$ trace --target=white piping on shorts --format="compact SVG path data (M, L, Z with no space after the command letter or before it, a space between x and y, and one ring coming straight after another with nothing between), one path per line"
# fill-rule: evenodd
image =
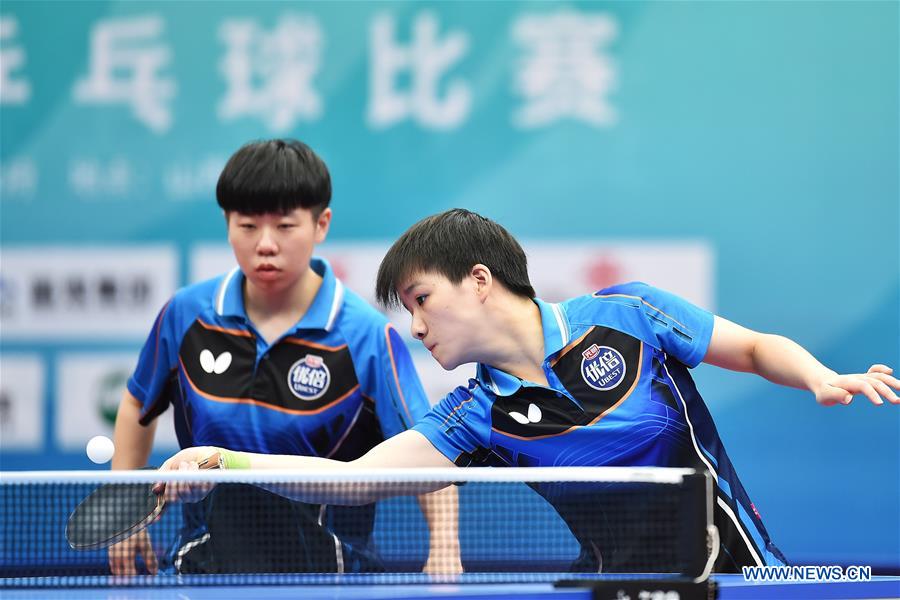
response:
M343 558L342 545L338 537L332 532L328 532L334 540L335 548L336 570L337 573L342 574L345 572L345 568ZM327 531L327 529L324 522L327 505L323 504L320 509L318 525Z
M694 449L701 460L707 467L718 487L718 476L716 471L698 446L693 425L688 414L688 408L679 388L674 379L669 372L664 359L663 366L669 379L672 383L684 408L685 419L689 425L691 439ZM764 564L749 539L744 529L744 525L737 517L729 505L716 493L716 501L719 506L734 523L749 551L758 566L762 566Z
M184 556L192 549L206 542L210 537L209 531L200 537L185 544L178 550L174 563L175 571L180 574L181 572L181 567Z

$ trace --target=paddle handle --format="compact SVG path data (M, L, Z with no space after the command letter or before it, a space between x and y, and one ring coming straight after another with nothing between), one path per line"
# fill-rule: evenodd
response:
M216 452L211 455L198 464L199 469L203 470L216 469L221 468L222 464L222 458L220 452Z

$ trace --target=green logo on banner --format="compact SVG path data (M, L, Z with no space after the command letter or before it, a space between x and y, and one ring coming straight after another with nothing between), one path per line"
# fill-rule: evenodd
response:
M106 373L100 380L97 391L96 404L100 417L112 427L115 423L118 408L127 379L129 375L128 371L119 369Z

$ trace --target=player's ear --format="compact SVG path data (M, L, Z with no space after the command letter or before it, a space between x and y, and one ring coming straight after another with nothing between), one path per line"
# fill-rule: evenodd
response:
M480 263L478 263L471 268L470 275L475 285L475 290L480 299L484 301L487 297L492 287L493 283L492 273L488 267Z
M316 243L322 243L326 239L330 226L332 215L332 211L330 208L326 208L317 216L315 224L316 230L315 239Z

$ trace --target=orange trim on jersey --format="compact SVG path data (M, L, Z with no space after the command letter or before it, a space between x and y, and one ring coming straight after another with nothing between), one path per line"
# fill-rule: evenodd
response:
M622 294L616 294L598 295L598 293L594 293L592 297L601 298L605 298L620 297L636 299L647 306L670 319L687 331L690 329L674 318L658 308L647 302L642 298L640 297Z
M587 332L574 341L573 341L562 349L559 352L558 356L552 361L550 363L551 368L555 366L558 361L568 352L573 348L579 344L587 335L591 333L596 326L592 326Z
M391 324L387 324L384 330L386 343L396 385L403 408L407 415L409 426L413 426L414 422L406 402L401 385L393 352L389 333L392 328Z
M345 394L324 406L314 410L301 410L275 406L252 398L240 398L216 396L205 392L199 389L189 376L180 358L179 362L187 380L193 390L199 395L209 400L217 402L235 404L248 404L274 410L282 413L298 415L306 415L317 414L322 412L347 398L359 388L359 384L356 385Z
M306 346L324 351L335 352L343 349L347 347L347 343L339 346L329 346L309 341L302 338L294 337L285 337L281 341L293 344Z
M641 370L643 354L643 342L640 346L639 360L637 367L637 376L631 387L621 399L607 409L586 425L575 425L564 431L559 433L532 437L524 437L504 432L492 427L492 431L505 436L525 441L530 441L544 439L564 435L581 428L592 426L614 410L632 394L636 387L641 377Z
M442 428L458 409L460 409L465 403L470 402L476 397L472 394L469 399L463 401L459 404L453 408L441 424Z
M197 322L206 329L225 333L242 337L246 337L250 338L254 337L250 331L244 330L226 328L206 323L199 318L197 318Z

